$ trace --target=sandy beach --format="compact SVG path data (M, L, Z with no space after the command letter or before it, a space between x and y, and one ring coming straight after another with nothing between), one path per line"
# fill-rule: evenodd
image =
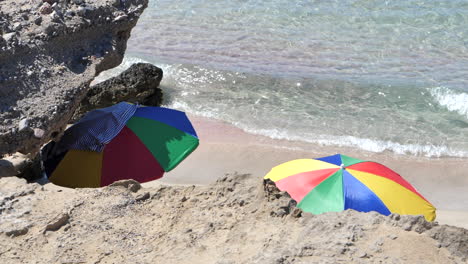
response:
M468 179L465 175L468 170L468 160L456 158L430 158L398 155L391 153L372 153L354 149L333 147L281 140L276 140L246 133L240 129L221 121L197 116L189 116L200 138L200 146L181 164L162 178L162 182L177 184L207 184L212 183L226 173L248 173L261 179L272 167L293 159L322 157L339 153L365 160L374 161L381 163L397 172L408 181L437 208L437 221L443 224L448 224L468 228L468 193L465 188L468 184ZM152 182L143 185L151 186Z
M447 264L468 263L468 167L466 58L465 19L460 19L468 7L461 1L390 2L360 1L172 1L129 0L122 1L0 0L0 152L0 264L35 263L79 264L149 263L252 264L420 263ZM437 209L435 222L431 205L413 202L410 196L381 177L368 177L366 173L353 176L341 169L313 190L283 191L281 185L296 181L296 177L274 182L263 178L272 168L290 160L331 156L339 153L361 160L378 162L394 170L415 187ZM61 133L89 110L111 106L124 101L143 106L163 106L187 112L199 137L199 147L171 171L182 155L197 145L190 126L183 115L146 116L135 110L101 111L100 119L87 118L77 130ZM63 178L81 183L92 177L92 188L72 188L54 178L61 169ZM422 205L427 209L424 215L403 215L398 213L418 213ZM61 140L66 142L42 148L47 142ZM102 82L90 84L99 73ZM117 126L113 120L128 116ZM57 167L54 160L64 154ZM380 211L369 205L387 207ZM162 176L160 180L138 183ZM310 142L327 142L325 146ZM398 206L392 204L398 195ZM334 201L321 198L334 196Z
M102 188L69 189L45 182L29 183L17 177L0 178L0 197L3 201L0 213L0 263L201 263L231 264L240 263L434 263L466 263L468 256L467 237L467 210L464 201L467 195L462 190L466 183L462 173L466 168L464 160L448 159L429 159L360 152L350 149L341 149L309 145L305 146L298 142L279 141L248 134L232 126L215 120L190 116L201 142L199 148L175 169L159 180L142 184L131 180L123 180ZM436 222L426 222L423 216L382 215L375 212L363 213L352 210L315 215L303 212L295 207L288 195L264 184L262 178L274 166L291 159L329 155L339 153L363 159L378 161L399 172L438 208Z

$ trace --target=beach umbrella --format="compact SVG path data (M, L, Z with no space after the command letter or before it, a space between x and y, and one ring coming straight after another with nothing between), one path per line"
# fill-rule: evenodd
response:
M352 209L363 212L375 211L385 215L396 213L403 215L423 215L427 221L433 221L436 215L434 206L429 202L410 184L398 174L385 166L375 162L365 161L338 154L331 156L315 159L300 159L287 162L273 168L264 178L274 182L278 189L285 191L298 203L297 207L306 212L317 214L334 211L335 212L348 209Z
M191 123L184 112L161 107L144 107L123 102L113 106L89 112L79 121L64 132L64 136L58 142L48 149L43 162L48 179L55 184L67 187L98 187L108 185L115 181L125 179L133 179L139 182L145 182L161 178L164 173L173 169L198 146L199 140Z

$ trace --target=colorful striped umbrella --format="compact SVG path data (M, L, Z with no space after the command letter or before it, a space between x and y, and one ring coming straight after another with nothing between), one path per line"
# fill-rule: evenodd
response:
M198 146L199 140L188 118L183 112L161 107L144 107L125 103L121 103L111 107L91 111L81 120L67 130L62 138L54 147L54 155L44 162L46 172L50 181L58 185L69 187L98 187L108 185L115 181L125 179L133 179L139 182L145 182L161 178L164 173L173 169Z
M326 212L352 209L363 212L375 211L385 215L396 213L404 215L424 215L426 220L431 221L435 219L435 208L405 180L398 174L390 169L378 163L356 159L340 154L316 159L300 159L287 162L273 168L264 178L273 181L280 190L288 192L297 203L297 207L304 211L319 214Z

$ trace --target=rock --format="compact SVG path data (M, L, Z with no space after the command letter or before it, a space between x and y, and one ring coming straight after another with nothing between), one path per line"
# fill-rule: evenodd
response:
M161 69L151 64L145 63L134 64L118 76L92 86L85 98L81 103L73 119L77 120L84 114L89 111L94 109L107 107L120 102L125 101L133 103L137 103L149 106L159 106L162 101L162 92L159 86L163 73Z
M4 36L2 36L5 41L8 42L9 42L15 37L16 33L15 32L12 32L8 33L2 35Z
M5 0L0 2L0 27L2 35L0 39L0 82L1 91L0 102L0 158L5 155L17 152L30 153L32 158L38 153L39 147L53 138L59 138L66 125L70 120L79 104L86 94L94 77L103 71L121 64L131 30L147 5L148 0L126 0L124 5L116 7L106 0L87 1L85 14L82 18L60 16L67 11L77 12L79 6L69 1L51 1ZM18 130L18 124L27 115L28 127L43 129L44 133L33 133L32 129ZM126 15L128 19L115 23L110 23L101 18L110 16L113 21L115 12ZM23 20L19 7L23 10L30 10L31 17L28 21ZM14 22L20 22L22 26L17 32L11 32ZM64 66L64 71L53 72L54 66ZM54 11L52 18L45 14L50 14Z
M84 16L86 14L86 10L88 10L84 7L80 6L76 11L76 13L80 16Z
M44 229L43 233L47 232L48 231L56 231L58 230L63 226L69 222L70 216L68 213L60 213L62 214L58 215L48 223Z
M20 120L19 125L18 123L18 127L19 131L23 131L30 128L29 125L29 119L25 119L27 118Z
M29 229L27 226L22 226L16 227L17 226L13 227L9 230L4 231L6 235L11 237L15 237L23 235L27 233Z
M45 26L44 31L44 33L49 36L54 36L59 35L57 34L62 31L63 27L61 24L54 22L50 22Z
M142 201L146 200L150 198L150 193L148 192L144 192L146 193L140 194L134 199L137 201Z
M21 176L27 179L31 179L35 178L35 175L39 173L40 169L39 164L37 158L32 159L27 155L20 153L15 153L15 154L7 156L0 160L0 177L17 176Z
M58 23L62 22L61 21L60 15L59 15L57 11L53 11L50 15L52 21Z
M17 22L13 24L13 29L14 31L18 31L22 29L22 24L18 22Z
M1 159L0 162L0 178L5 177L9 177L17 175L19 173L11 161L5 159Z
M44 136L45 132L44 130L37 128L36 128L32 131L34 131L34 137L38 138L42 138Z
M71 10L67 10L66 12L65 10L65 16L70 17L74 16L75 14L75 12Z
M301 217L302 213L302 210L299 208L294 208L292 211L291 215L296 218L297 218Z
M270 216L269 212L277 208L276 199L269 201L264 195L259 177L244 178L228 175L225 181L219 181L208 185L186 186L160 183L156 186L147 186L140 196L147 192L158 195L158 199L149 199L144 202L135 202L134 194L121 187L70 189L47 184L43 186L27 183L23 178L0 179L0 263L189 263L193 262L226 264L231 263L426 263L466 263L468 255L468 230L444 225L434 227L419 234L413 231L405 232L394 218L377 214L363 213L352 210L319 214L304 221L309 213L300 218L288 217L279 218ZM401 222L414 222L414 229L423 224L415 217L401 216ZM245 201L246 207L227 208L226 204L235 204L241 200ZM398 234L398 240L389 240L390 234ZM190 203L194 196L200 199L195 203ZM182 203L183 197L190 198ZM5 233L18 236L14 238Z
M42 21L43 20L41 16L38 16L34 18L34 23L37 25L41 25Z
M117 181L109 185L108 184L108 188L117 187L123 187L131 191L132 192L136 192L141 189L141 184L138 182L134 180L129 179L127 180L123 180Z
M49 3L45 2L44 2L40 8L39 11L42 14L48 14L52 13L53 9L51 5Z
M367 253L363 251L359 253L356 255L360 258L364 258L368 257Z

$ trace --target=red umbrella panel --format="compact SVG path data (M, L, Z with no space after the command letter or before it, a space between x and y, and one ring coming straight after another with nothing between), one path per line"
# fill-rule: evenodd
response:
M436 215L434 206L429 202L409 183L398 174L385 166L378 163L356 159L344 155L338 154L317 159L302 159L290 161L273 168L265 177L273 181L280 190L288 192L302 210L316 214L333 211L352 209L364 212L375 211L385 215L396 213L404 215L423 215L429 221L433 221Z
M66 151L59 161L46 163L46 170L50 181L58 185L69 187L98 187L108 185L115 181L125 179L133 179L141 182L145 182L161 178L165 172L172 170L198 146L199 140L192 126L184 112L160 107L143 107L122 103L113 107L102 109L92 112L80 122L69 129L64 135L63 142L59 142ZM127 118L123 118L124 114Z

